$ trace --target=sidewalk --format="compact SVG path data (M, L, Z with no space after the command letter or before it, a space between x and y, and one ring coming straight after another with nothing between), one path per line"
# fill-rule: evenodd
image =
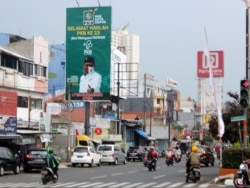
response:
M234 174L226 174L228 175L220 176L219 176L214 179L214 183L216 184L220 184L224 182L224 185L229 186L234 186L233 182Z

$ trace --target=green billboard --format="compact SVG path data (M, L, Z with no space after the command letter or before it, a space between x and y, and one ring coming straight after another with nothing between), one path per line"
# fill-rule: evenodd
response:
M82 7L80 8L67 8L66 29L66 76L67 86L66 93L71 92L72 99L93 100L110 100L110 79L111 47L111 7Z

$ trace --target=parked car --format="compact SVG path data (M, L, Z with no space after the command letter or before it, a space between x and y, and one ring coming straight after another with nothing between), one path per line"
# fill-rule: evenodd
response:
M72 167L75 167L77 165L81 165L83 168L85 164L89 165L89 167L93 167L95 165L99 167L100 167L101 163L101 159L100 154L98 154L94 148L95 147L89 146L77 146L73 148L72 152L71 161Z
M41 170L43 166L47 165L46 164L46 160L47 150L44 148L33 148L35 149L30 149L26 155L24 156L23 163L23 171L26 172L27 172L34 169L37 170Z
M20 159L18 155L18 154L13 153L13 151L6 147L0 147L0 176L3 176L5 171L12 171L15 173L13 174L18 174L20 171Z
M133 146L129 147L129 148L127 152L127 159L128 161L133 160L133 161L138 160L143 161L143 153L145 152L143 148L144 147L138 146Z
M204 166L209 166L210 163L212 167L213 166L214 166L215 159L212 151L208 146L200 145L202 146L198 146L198 153L200 156L200 163L206 165Z
M97 152L99 152L101 156L101 163L107 163L117 165L119 163L121 163L126 164L127 162L126 154L125 153L121 148L121 147L117 145L107 144L102 144L97 146Z

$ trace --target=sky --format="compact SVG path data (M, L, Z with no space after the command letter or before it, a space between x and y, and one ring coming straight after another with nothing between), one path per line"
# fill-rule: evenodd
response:
M99 0L100 6L112 6L112 29L117 30L129 23L127 30L130 34L134 34L140 36L140 75L147 74L153 75L160 83L165 84L168 77L177 81L179 90L181 94L181 98L186 98L190 97L194 99L198 98L197 77L197 51L203 51L207 44L206 39L206 35L208 40L208 49L212 51L220 50L224 51L224 82L223 87L224 91L223 95L225 100L231 100L226 93L230 91L239 93L240 87L240 80L245 78L246 74L246 6L243 0L156 0L152 1L146 0ZM65 43L66 37L66 8L78 7L87 7L98 6L98 0L24 0L20 1L12 0L0 1L0 32L13 34L22 36L29 39L35 36L43 36L51 44L58 44Z

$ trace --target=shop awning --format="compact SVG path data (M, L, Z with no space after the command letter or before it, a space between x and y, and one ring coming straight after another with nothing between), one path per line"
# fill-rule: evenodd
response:
M147 140L153 141L157 139L149 136L147 136Z
M136 132L141 136L147 138L147 133L139 129L135 129Z

